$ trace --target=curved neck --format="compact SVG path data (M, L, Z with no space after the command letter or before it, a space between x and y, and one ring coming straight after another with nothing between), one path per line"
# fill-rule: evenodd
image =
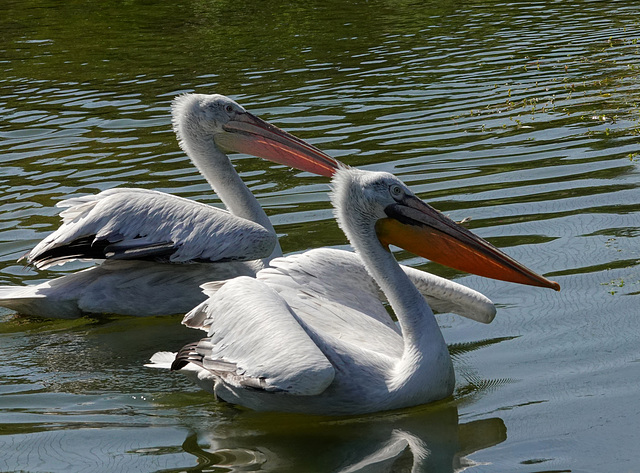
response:
M395 313L401 328L405 345L405 352L409 349L420 349L424 343L436 343L444 345L444 341L433 312L424 298L399 265L392 254L380 245L372 225L365 233L350 236L350 240L369 272L380 286Z
M343 229L362 260L366 268L382 289L396 315L402 331L404 347L402 356L396 363L388 378L389 388L395 391L415 384L416 392L420 392L425 379L435 380L441 377L443 386L448 386L449 381L443 381L452 379L453 368L446 344L432 310L389 251L383 248L376 235L374 225L370 222L356 222L345 215L340 220Z
M206 146L188 146L187 154L229 211L234 215L257 223L275 234L275 230L268 217L253 194L242 180L228 158L215 144L212 140L207 140ZM269 257L264 260L265 264L277 256L282 256L282 251L278 241Z

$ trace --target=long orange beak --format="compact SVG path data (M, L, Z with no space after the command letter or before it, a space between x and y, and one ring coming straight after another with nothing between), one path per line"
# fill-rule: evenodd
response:
M338 168L338 162L320 150L300 139L249 113L245 112L237 116L222 127L226 131L215 136L216 144L230 151L248 154L301 170L329 177L333 175Z
M551 281L527 268L485 240L479 237L416 197L407 195L402 202L388 206L385 211L388 216L376 222L376 232L381 243L388 248L388 244L393 244L425 258L452 268L490 278L524 284L561 290L557 282Z

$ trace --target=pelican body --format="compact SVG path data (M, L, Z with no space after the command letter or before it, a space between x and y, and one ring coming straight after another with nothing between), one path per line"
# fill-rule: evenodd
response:
M151 366L169 368L189 373L200 386L226 401L260 411L279 411L329 415L352 415L413 406L445 398L453 392L455 381L453 366L443 337L431 307L389 250L388 244L406 247L420 255L469 270L475 273L522 283L559 289L558 284L536 274L417 198L399 179L389 173L371 172L336 166L331 197L337 221L351 243L363 266L387 299L398 321L396 325L379 300L358 281L339 290L324 270L317 271L318 250L273 260L271 266L258 272L255 279L240 277L227 282L203 285L209 298L185 316L183 324L207 331L207 337L185 347L176 354L161 352L153 356ZM297 275L304 273L313 284L301 285Z

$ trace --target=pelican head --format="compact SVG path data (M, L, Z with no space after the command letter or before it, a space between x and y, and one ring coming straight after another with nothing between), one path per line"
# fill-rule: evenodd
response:
M338 222L352 242L358 236L353 233L374 231L380 243L388 250L389 245L393 244L432 261L460 270L490 278L560 290L559 283L549 280L527 268L491 244L450 219L414 195L406 185L391 173L371 172L342 167L334 174L332 200Z
M172 105L173 127L182 148L188 154L204 154L212 147L223 150L254 155L280 164L321 175L330 176L334 173L338 165L336 161L318 149L307 143L253 115L233 100L222 95L184 94L175 98Z

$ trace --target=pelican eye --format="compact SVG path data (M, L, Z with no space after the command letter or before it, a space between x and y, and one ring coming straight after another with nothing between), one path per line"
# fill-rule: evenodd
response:
M225 107L225 111L228 113L231 113L233 111L233 107L229 104L228 103Z
M390 186L390 192L393 197L396 198L402 197L404 193L402 187L396 184L394 184Z

